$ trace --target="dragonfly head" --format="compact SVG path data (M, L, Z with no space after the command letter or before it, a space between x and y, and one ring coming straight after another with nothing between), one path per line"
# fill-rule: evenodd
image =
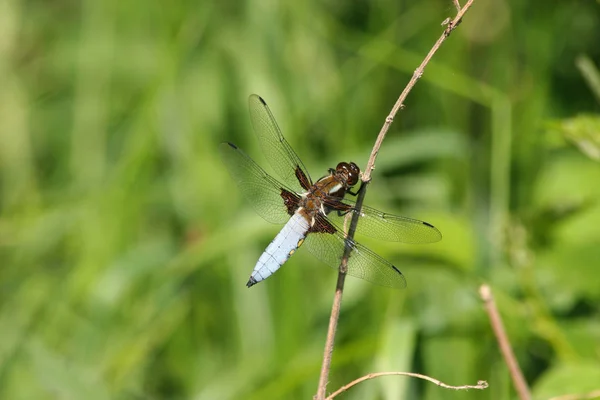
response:
M343 178L348 186L351 187L357 184L360 174L360 170L358 166L353 162L348 163L342 162L337 165L336 170L337 174Z

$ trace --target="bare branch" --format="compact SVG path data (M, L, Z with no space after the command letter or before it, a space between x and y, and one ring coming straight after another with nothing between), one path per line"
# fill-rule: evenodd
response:
M332 309L329 322L328 330L319 382L318 391L315 398L319 400L325 399L329 373L334 346L335 334L340 311L344 285L347 269L347 264L349 255L351 248L348 241L353 238L358 222L358 213L353 213L352 218L350 223L350 227L346 236L346 245L339 269L338 276ZM359 191L357 202L357 208L361 207L366 193L366 184L363 182Z
M399 375L413 377L423 379L431 382L443 388L455 390L460 390L477 389L482 390L488 388L488 383L485 381L478 381L476 385L470 385L454 386L448 385L434 378L422 374L407 372L381 372L379 373L371 373L357 379L342 387L327 397L327 400L331 400L341 393L347 390L353 386L361 382L378 377L394 375Z
M515 388L521 400L531 400L531 395L528 386L524 378L511 347L510 342L507 336L500 316L498 311L492 293L491 288L485 284L480 286L479 292L481 298L484 302L485 308L488 314L490 321L493 330L505 361L508 367Z
M423 75L425 67L441 45L460 22L462 17L471 6L474 0L469 0L461 10L457 0L453 0L459 9L457 15L451 22L447 23L444 31L415 72L393 107L378 135L374 145L365 170L361 177L362 183L356 203L356 210L361 211L371 173L374 168L376 158L384 138L398 111L404 107L403 103L419 78ZM317 393L314 398L318 400L325 400L326 390L333 351L336 330L341 306L341 302L347 267L348 258L351 250L349 243L353 240L358 222L359 212L353 214L349 229L346 236L346 247L340 264L337 283L330 318L327 337Z
M371 178L371 173L374 167L376 158L382 143L388 131L390 126L399 110L405 107L403 103L419 78L423 75L426 66L442 44L456 27L460 24L462 17L471 6L474 0L468 0L464 7L460 10L454 19L448 23L442 35L436 42L425 58L413 74L411 79L399 97L387 118L379 133L362 177L363 182L369 182Z
M453 2L457 10L458 13L459 11L460 13L461 7L458 0L453 0Z

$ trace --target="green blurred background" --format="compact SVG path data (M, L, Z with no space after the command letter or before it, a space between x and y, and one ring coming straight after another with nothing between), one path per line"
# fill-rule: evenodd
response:
M247 95L256 92L266 99L288 139L315 178L343 159L365 166L375 137L395 100L442 30L441 22L456 13L451 1L204 1L5 1L0 2L0 339L0 398L10 399L309 399L316 390L336 274L301 249L274 277L250 289L244 287L255 261L280 228L263 221L241 198L217 155L218 142L233 141L267 168L251 129L247 108ZM409 288L399 292L348 278L328 389L332 390L368 372L392 370L425 373L452 385L474 384L482 378L491 384L487 391L453 392L405 377L386 377L361 384L345 394L343 399L510 399L516 396L476 291L483 281L491 283L517 356L536 398L600 389L600 44L600 4L596 1L545 2L478 0L432 61L396 119L380 153L366 202L373 207L429 221L445 235L439 244L417 246L362 240L405 272Z

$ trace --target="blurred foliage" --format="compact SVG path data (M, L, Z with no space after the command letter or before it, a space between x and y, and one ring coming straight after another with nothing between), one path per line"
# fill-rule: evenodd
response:
M443 28L440 23L455 12L451 1L299 2L218 2L20 1L0 1L0 336L0 398L13 399L193 398L198 399L310 399L316 388L336 274L300 250L275 276L248 291L244 284L257 258L280 228L262 221L241 198L217 156L218 143L229 139L266 166L250 128L245 99L254 92L266 98L288 139L315 177L341 160L352 160L364 167L376 134L398 95ZM536 398L600 389L600 197L598 67L600 63L600 5L595 1L533 2L478 0L432 61L396 119L382 148L367 199L368 205L433 222L445 235L438 245L419 246L363 241L403 270L410 286L401 292L348 279L329 385L331 391L365 373L387 369L427 373L451 385L474 384L482 378L491 384L487 391L452 392L408 378L388 377L366 382L346 393L342 398L499 399L516 397L477 295L478 283L491 283L516 353Z

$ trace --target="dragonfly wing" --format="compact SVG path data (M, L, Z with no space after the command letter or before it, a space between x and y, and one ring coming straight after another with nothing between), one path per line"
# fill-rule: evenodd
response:
M426 222L406 217L386 213L364 205L361 209L360 216L357 227L357 233L381 240L401 242L411 244L433 243L441 240L442 235L438 229L432 225ZM342 227L345 215L340 215L334 210L328 214L328 218L335 224ZM344 199L343 203L351 207L349 211L354 212L356 206L355 202L349 199Z
M297 192L304 192L313 184L305 167L300 159L286 140L280 130L273 115L265 102L260 96L254 94L249 97L249 110L254 131L259 141L263 153L273 169L280 177L285 184L292 188Z
M397 288L402 288L406 287L406 281L404 276L395 266L364 246L353 241L348 241L351 249L348 261L348 275L362 279L381 286ZM317 258L336 270L338 269L345 249L345 239L338 229L333 233L329 233L313 232L309 233L304 242L304 246Z
M246 154L240 149L232 143L226 142L220 145L220 150L222 158L230 174L238 186L244 196L259 215L269 222L274 223L285 223L290 217L288 209L282 196L283 192L287 193L288 198L295 198L296 203L300 198L268 174Z

